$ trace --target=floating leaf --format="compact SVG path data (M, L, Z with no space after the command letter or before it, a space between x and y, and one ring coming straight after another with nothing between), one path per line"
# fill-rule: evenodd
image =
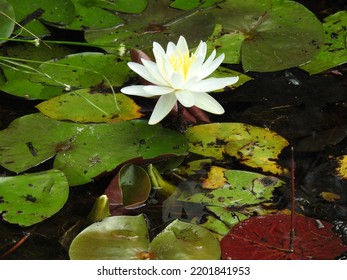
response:
M225 178L225 174L224 172L228 170L226 169L221 167L215 166L211 166L211 167L207 175L207 178L203 180L202 185L203 188L208 189L214 189L224 187L226 184L227 186L227 179Z
M298 260L309 259L314 259L318 260L327 259L333 259L347 249L342 243L340 239L332 230L332 225L324 221L318 223L316 219L295 215L295 236L293 246L293 251L290 250L290 215L282 215L273 215L254 217L243 221L233 227L229 234L222 239L220 243L222 250L222 259L241 259L245 260L276 259L294 259Z
M66 56L66 57L59 60L45 62L40 65L39 70L43 72L47 78L38 77L35 81L61 87L62 91L70 87L74 89L93 87L104 87L108 88L112 86L122 86L129 77L131 70L127 65L126 61L118 61L117 56L94 52L84 52Z
M262 175L257 173L237 170L228 170L224 171L224 175L227 180L228 184L220 188L210 191L203 191L192 194L183 191L179 199L180 200L187 202L203 203L209 205L225 207L238 207L248 205L259 204L272 199L274 190L284 184L284 182L275 177Z
M111 12L110 9L105 9L100 6L104 3L109 3L102 1L76 0L72 0L76 10L74 20L63 28L74 30L83 30L91 28L94 29L98 29L112 27L122 23L124 21L114 13ZM111 3L107 6L110 6L114 3Z
M4 0L0 0L0 44L4 43L9 36L11 35L15 25L15 21L14 23L15 17L14 10L12 6L8 1Z
M98 175L114 170L120 164L134 158L152 159L164 155L186 155L186 141L184 136L175 131L163 128L159 125L151 126L145 120L128 121L112 124L81 124L59 121L48 118L39 113L25 116L15 120L7 129L0 131L0 165L14 172L22 172L55 156L54 167L63 171L68 178L70 185L79 185L89 182Z
M152 46L154 40L163 45L171 41L177 41L181 34L188 40L190 46L198 45L199 41L205 39L212 33L215 23L214 19L209 10L200 10L182 11L168 7L172 1L166 0L156 1L150 0L145 10L139 15L135 17L132 15L122 15L125 24L102 30L87 30L85 33L85 38L88 43L100 45L107 51L113 53L117 53L121 50L126 49L144 49Z
M143 255L147 252L149 244L147 225L143 215L137 216L120 216L108 217L99 222L92 224L77 235L75 239L73 240L69 249L69 255L72 260L80 259L99 260L119 260L123 259L126 260L143 259Z
M52 118L60 120L69 120L81 123L92 122L96 123L101 122L106 122L110 123L139 118L143 115L139 111L140 107L130 98L127 96L122 94L104 93L93 93L88 89L82 89L61 95L41 103L36 106L42 113Z
M197 225L187 223L175 220L153 239L151 245L149 242L149 237L146 220L142 214L138 216L115 216L106 218L100 222L94 223L82 231L72 242L69 251L70 259L90 259L92 260L105 259L115 260L150 259L220 259L220 249L218 240L206 229Z
M274 132L258 127L240 123L214 123L191 127L186 130L186 135L189 141L189 148L190 152L202 155L208 157L212 157L218 160L223 160L226 155L234 157L244 164L251 167L260 168L265 172L270 172L276 174L283 172L282 168L275 161L282 149L288 145L287 140Z
M220 248L217 239L206 229L197 225L176 220L175 220L154 238L150 245L149 249L150 255L153 255L153 259L166 260L164 259L175 260L214 260L220 259Z
M244 38L240 52L242 64L245 71L254 71L263 72L276 71L297 66L310 60L318 53L320 47L324 41L324 33L322 25L315 15L302 5L294 1L248 0L243 1L229 0L218 5L219 8L213 11L217 22L223 25L223 37L215 42L223 45L222 53L224 48L229 48L236 47L235 52L239 50L240 41ZM229 59L225 60L235 61L235 58Z
M41 20L48 23L53 24L60 26L63 26L69 23L74 19L75 11L75 7L70 0L62 0L58 1L54 0L33 0L29 1L13 0L7 0L12 4L15 11L16 21L21 23L24 19L24 27L31 32L29 33L24 30L20 30L19 34L22 36L28 36L33 37L33 33L36 36L42 36L47 35L51 32L41 23Z
M347 22L347 11L341 11L336 13L325 18L323 24L325 31L325 42L317 56L308 63L300 67L304 70L312 74L316 74L324 71L344 63L347 62L347 49L346 44L347 28L346 30Z
M71 53L71 49L63 46L55 45L49 47L45 44L41 44L37 47L32 44L18 44L6 46L6 45L2 46L0 52L3 56L0 61L3 74L5 78L5 82L0 85L0 90L10 94L31 99L48 99L54 96L60 95L62 93L62 89L55 86L34 81L39 80L39 76L43 80L47 79L42 72L38 70L39 65L44 61L59 58Z
M343 179L347 179L347 155L344 155L340 157L337 159L338 168L337 166L336 171L337 175Z
M209 0L205 1L197 0L188 0L190 1L184 0L174 0L170 6L170 7L179 9L184 10L188 10L198 8L205 8L210 7L222 1L220 0Z
M2 213L2 217L5 221L22 226L30 226L40 222L52 216L60 210L68 199L69 187L66 177L61 171L55 170L49 170L41 172L10 177L0 177L0 213Z

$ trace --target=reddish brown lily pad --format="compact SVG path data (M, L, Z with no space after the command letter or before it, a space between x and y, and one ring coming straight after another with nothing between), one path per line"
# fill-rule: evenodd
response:
M255 217L243 221L234 226L229 233L220 242L222 253L222 259L268 260L291 259L295 260L314 259L318 260L329 259L333 259L340 254L347 250L347 246L343 245L341 240L332 230L332 225L324 221L314 219L299 215L295 215L295 235L293 251L289 251L290 245L290 215L281 214Z

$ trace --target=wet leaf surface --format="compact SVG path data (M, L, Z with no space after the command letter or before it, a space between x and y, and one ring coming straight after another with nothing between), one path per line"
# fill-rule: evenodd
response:
M10 5L8 1L4 0L0 0L0 12L1 10L0 17L0 44L4 43L8 37L12 34L15 24L12 19L14 19L14 11L12 5Z

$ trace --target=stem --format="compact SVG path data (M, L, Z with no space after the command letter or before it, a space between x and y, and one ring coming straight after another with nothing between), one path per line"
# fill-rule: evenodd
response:
M294 148L292 145L291 150L291 211L290 230L290 241L289 248L290 252L294 252L295 229L295 169L294 152Z

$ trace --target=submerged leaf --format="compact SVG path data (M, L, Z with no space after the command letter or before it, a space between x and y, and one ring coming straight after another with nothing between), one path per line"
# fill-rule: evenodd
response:
M22 226L30 226L40 222L52 216L60 210L68 199L69 187L66 176L61 171L55 170L49 170L41 172L10 177L0 177L0 213L2 213L2 217L5 221Z
M276 163L278 155L284 147L288 146L288 141L276 133L263 128L240 123L215 123L211 124L199 125L186 129L186 133L189 143L189 148L190 152L217 159L222 161L226 155L234 157L244 164L251 167L260 168L265 172L270 172L274 174L278 174L283 172L282 168Z
M82 89L61 95L41 103L36 106L42 113L54 119L63 120L70 120L75 122L84 123L92 122L96 123L101 122L106 122L110 123L139 118L141 117L140 108L132 99L127 96L122 94L104 93L91 93L89 89Z

